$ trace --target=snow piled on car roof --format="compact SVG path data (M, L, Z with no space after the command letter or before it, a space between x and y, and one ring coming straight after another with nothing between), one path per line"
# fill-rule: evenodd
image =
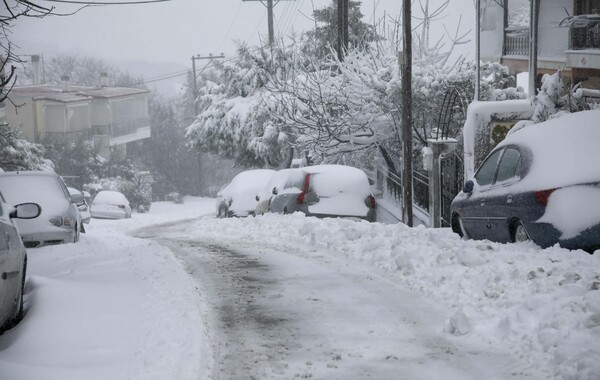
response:
M340 165L319 165L301 168L306 172L311 173L311 185L317 194L324 197L330 197L345 193L355 194L364 197L368 196L371 192L370 186L366 174L360 169L348 166Z
M497 146L499 147L511 145L524 146L530 149L533 154L533 161L529 172L521 182L519 187L535 190L549 189L571 185L590 183L600 181L600 109L575 113L541 123L527 126L511 134Z

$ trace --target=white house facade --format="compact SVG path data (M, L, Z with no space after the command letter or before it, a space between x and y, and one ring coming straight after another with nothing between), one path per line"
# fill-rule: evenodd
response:
M553 73L557 70L562 70L565 78L575 83L582 82L584 87L596 89L600 88L600 0L543 0L538 2L538 35L537 64L539 77L545 73ZM509 67L513 73L528 72L530 36L529 19L532 2L524 0L481 0L481 59L499 62Z

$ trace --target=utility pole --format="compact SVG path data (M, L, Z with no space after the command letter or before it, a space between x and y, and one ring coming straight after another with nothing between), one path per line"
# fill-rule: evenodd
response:
M191 57L192 62L193 78L193 89L194 103L194 107L195 115L199 114L198 113L198 107L197 96L198 98L197 80L196 67L195 60L203 60L207 59L212 61L212 59L222 59L226 56L222 53L218 56L213 56L213 54L209 54L209 56L202 56L198 54ZM208 66L207 64L203 70Z
M481 0L477 0L476 3L476 65L476 74L475 93L474 100L477 101L481 100L480 94L481 72L481 38Z
M412 60L412 33L411 10L411 0L403 0L403 51L401 63L402 105L402 152L403 170L402 174L403 204L403 217L405 222L409 227L413 227L413 194L412 187L413 183L412 166Z
M267 9L268 21L268 31L269 45L272 46L274 42L274 28L273 11L274 5L275 5L281 1L296 1L294 0L277 0L274 4L274 0L266 0L266 5L263 0L241 0L245 2L248 1L259 1L264 5L265 5Z
M349 15L348 17L349 9L349 0L337 0L337 22L338 26L337 41L337 55L339 60L342 61L347 50L348 50L349 38L349 21L348 23Z
M529 64L528 70L529 72L529 97L535 96L537 89L537 77L538 59L537 55L538 49L538 34L539 12L539 0L532 0L530 4L530 29Z

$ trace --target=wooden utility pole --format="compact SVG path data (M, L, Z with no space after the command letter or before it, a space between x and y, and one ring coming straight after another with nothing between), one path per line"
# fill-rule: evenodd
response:
M348 48L349 40L349 21L348 23L349 15L349 0L337 0L337 55L339 60L342 61L346 52Z
M209 56L202 56L198 54L191 57L192 62L193 80L193 85L194 107L195 115L199 114L198 113L198 104L197 99L198 95L197 80L196 67L195 60L202 60L209 59L207 60L217 59L221 59L225 57L222 52L221 55L215 56L213 54L209 54Z
M263 0L241 0L245 2L248 1L259 1L264 5L265 5L267 9L268 21L268 33L269 45L272 46L274 42L274 23L273 10L274 6L275 5L281 1L296 1L294 0L277 0L275 4L274 4L274 0L266 0L266 5Z
M476 3L476 74L475 93L474 100L478 102L481 98L480 94L481 74L481 20L481 0L477 0Z
M412 167L412 61L412 33L411 10L411 0L404 0L403 13L403 52L401 66L402 104L402 153L403 169L402 173L403 205L403 215L404 221L409 227L413 227L413 193L412 186L413 182Z

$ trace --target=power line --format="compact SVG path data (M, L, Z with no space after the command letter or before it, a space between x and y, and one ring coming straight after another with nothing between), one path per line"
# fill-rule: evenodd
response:
M88 1L66 0L39 0L42 1L56 3L74 4L81 5L91 5L89 6L98 5L132 5L154 3L170 2L174 0L146 0L124 1L117 1L113 2L105 1Z
M299 14L301 13L299 9L303 0L300 0L296 2L296 8L292 12L291 20L289 22L285 31L285 33L289 33L291 29L292 30L294 30L293 28L294 24L297 19Z
M220 50L222 46L226 40L228 38L232 28L236 20L242 5L242 3L240 2L237 9L235 14L229 27L224 37L218 47L217 50Z
M289 21L289 18L291 13L290 11L294 4L290 2L288 2L285 6L284 10L281 12L281 16L279 20L279 27L278 29L282 32Z

